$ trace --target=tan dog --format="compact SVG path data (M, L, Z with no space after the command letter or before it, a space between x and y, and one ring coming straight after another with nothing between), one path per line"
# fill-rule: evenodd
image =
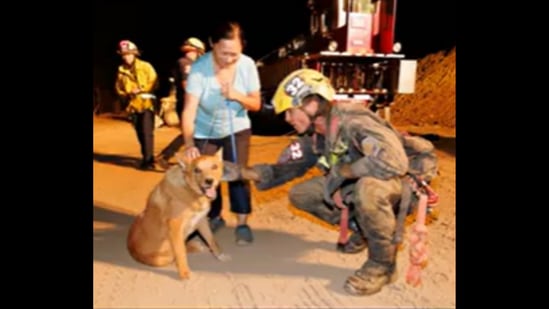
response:
M206 216L210 209L211 200L216 199L216 189L222 180L230 180L223 178L222 148L214 156L203 155L193 160L189 160L177 152L176 157L179 163L167 170L163 179L155 187L149 195L145 210L137 216L130 229L127 240L127 247L132 257L139 262L152 266L164 266L172 263L175 258L180 278L185 279L189 278L190 272L187 260L187 249L185 245L186 238L197 229L206 241L213 255L221 261L225 261L231 258L227 255L222 253L214 238Z

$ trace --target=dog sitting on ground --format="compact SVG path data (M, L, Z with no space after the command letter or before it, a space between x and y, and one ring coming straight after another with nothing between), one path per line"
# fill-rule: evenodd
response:
M166 266L175 260L180 278L188 280L190 273L187 258L186 238L196 230L201 234L214 256L221 261L229 260L230 256L223 253L215 240L207 219L207 215L211 206L211 201L216 198L216 190L221 181L231 181L224 176L224 169L222 157L222 148L213 156L203 155L192 160L187 159L180 153L176 153L178 163L167 170L163 179L157 184L149 195L146 207L135 219L129 231L127 239L127 247L131 256L137 261L150 266Z

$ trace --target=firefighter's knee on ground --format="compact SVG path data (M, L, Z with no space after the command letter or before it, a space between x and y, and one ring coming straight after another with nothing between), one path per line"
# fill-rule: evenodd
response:
M307 204L308 205L307 199L309 193L308 193L301 188L300 184L298 184L294 186L289 190L289 199L292 204L297 208L304 211L308 210Z

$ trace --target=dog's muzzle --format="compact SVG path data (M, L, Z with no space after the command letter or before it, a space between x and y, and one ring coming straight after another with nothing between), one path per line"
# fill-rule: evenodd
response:
M202 185L201 186L201 190L203 194L207 196L210 200L214 200L217 196L217 191L215 186L214 185L214 180L212 179L206 179Z

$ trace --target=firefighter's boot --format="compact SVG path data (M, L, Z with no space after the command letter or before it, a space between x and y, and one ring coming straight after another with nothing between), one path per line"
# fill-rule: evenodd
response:
M382 247L370 244L368 261L358 270L352 275L348 277L344 285L345 291L350 294L359 296L370 295L380 292L384 285L392 283L397 280L396 261L396 248L394 245Z

